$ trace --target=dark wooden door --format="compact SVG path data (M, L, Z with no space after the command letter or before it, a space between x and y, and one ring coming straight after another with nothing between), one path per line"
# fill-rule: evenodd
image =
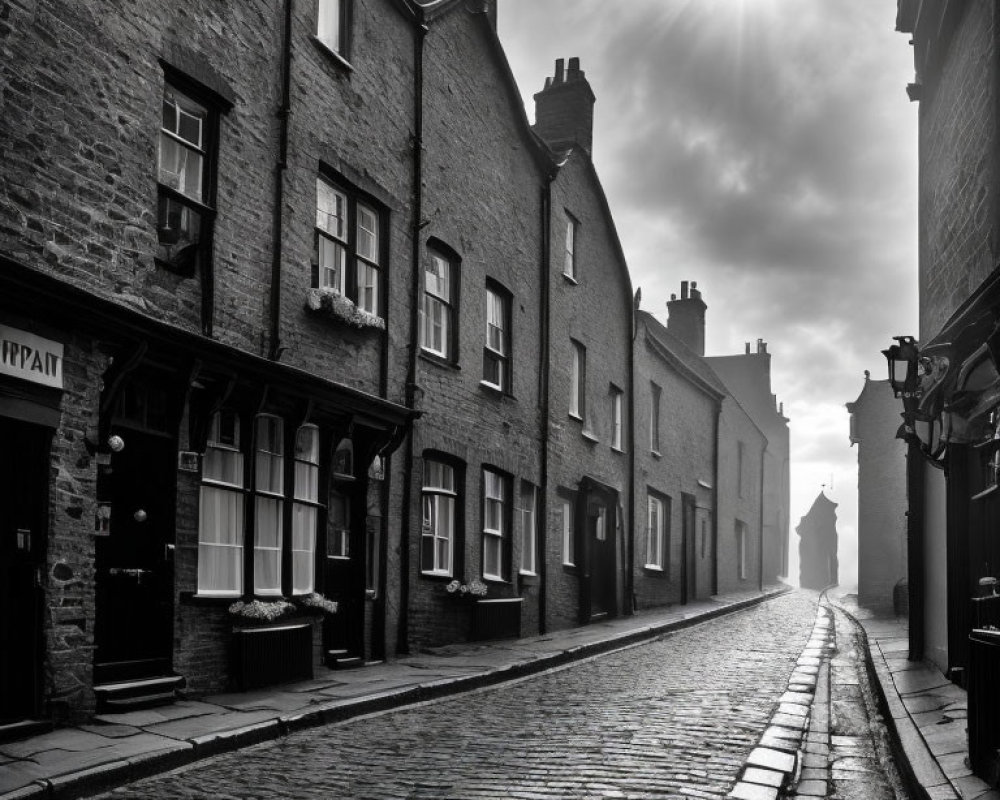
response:
M100 683L169 674L171 670L172 638L172 550L174 539L174 510L176 463L176 448L172 439L159 434L122 428L119 432L125 443L124 449L111 455L110 473L105 466L99 485L100 501L110 507L109 532L96 540L96 627L95 682Z
M695 499L689 495L682 495L682 553L683 575L682 579L683 603L687 603L697 598L697 552L695 539L696 535L696 514Z
M337 481L330 495L323 588L325 596L339 604L337 613L324 617L324 646L327 652L335 654L335 659L364 657L364 590L366 563L364 530L365 518L365 504L362 498L367 486L363 481L353 482Z
M615 506L595 497L588 503L587 514L587 535L589 551L589 558L591 619L614 615L616 610L615 597Z
M41 626L42 606L42 579L47 533L48 466L51 430L31 424L0 418L0 723L37 715L40 695L42 648Z

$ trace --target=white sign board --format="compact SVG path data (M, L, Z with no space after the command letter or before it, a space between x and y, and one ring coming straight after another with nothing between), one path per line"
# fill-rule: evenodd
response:
M0 375L8 375L46 386L63 389L63 344L17 329L0 325Z

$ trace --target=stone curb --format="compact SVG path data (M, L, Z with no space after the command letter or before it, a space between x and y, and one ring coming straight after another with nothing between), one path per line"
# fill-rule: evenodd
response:
M440 679L397 690L391 690L365 697L338 700L234 729L222 730L183 740L150 753L48 778L37 780L32 784L0 795L0 800L67 800L108 790L124 784L193 763L201 759L282 737L292 732L443 697L490 686L538 673L592 656L599 655L749 608L792 591L792 587L786 586L754 597L734 602L692 617L655 624L609 636L597 641L575 645L567 649L471 675Z
M895 692L891 674L880 650L876 662L868 635L862 623L847 609L839 603L834 603L837 609L844 613L860 633L869 681L873 689L880 714L888 733L893 758L908 789L913 796L926 800L961 800L960 796L941 770L919 731ZM926 772L922 779L918 774L914 764L935 765L930 769L922 768L920 772Z

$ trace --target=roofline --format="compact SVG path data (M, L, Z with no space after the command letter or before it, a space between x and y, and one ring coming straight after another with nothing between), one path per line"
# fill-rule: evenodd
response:
M656 332L650 328L649 320L656 321L649 312L639 310L638 313L647 334L646 340L652 350L689 383L710 397L719 401L723 400L726 396L726 392L714 387L686 364L670 349L670 345L656 336Z

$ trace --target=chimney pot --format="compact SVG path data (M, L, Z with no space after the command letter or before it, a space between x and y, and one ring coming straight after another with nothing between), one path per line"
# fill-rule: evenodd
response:
M671 296L671 301L676 301L677 298L676 293L672 293Z
M745 346L745 354L751 354L751 343L746 341Z
M568 69L569 73L578 73L580 70L580 64L579 57L571 57L568 62Z
M564 82L564 59L561 58L556 60L556 65L555 80L554 82L558 84Z
M688 299L689 296L688 291L688 287L689 285L687 281L681 281L681 299Z
M578 146L592 154L593 134L593 109L595 98L591 87L579 66L580 58L574 57L569 60L569 74L567 75L565 58L556 59L554 77L546 79L544 88L534 96L535 104L535 131L555 152Z

